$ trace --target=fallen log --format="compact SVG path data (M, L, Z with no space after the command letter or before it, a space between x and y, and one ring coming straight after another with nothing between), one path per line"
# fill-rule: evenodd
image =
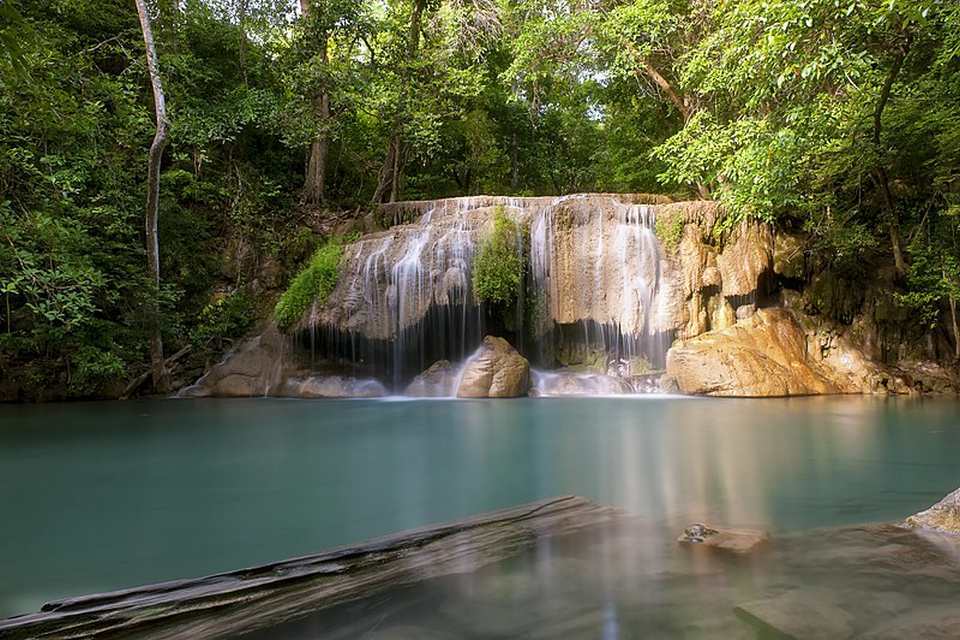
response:
M197 638L221 638L268 627L332 606L395 587L445 575L470 572L521 552L545 537L566 534L618 519L620 511L574 496L565 496L502 510L447 524L434 525L312 555L196 579L176 580L135 588L50 602L42 607L41 612L0 620L0 638L148 638L158 640Z

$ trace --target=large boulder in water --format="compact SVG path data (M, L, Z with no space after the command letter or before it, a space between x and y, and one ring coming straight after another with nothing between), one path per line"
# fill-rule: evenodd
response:
M930 508L909 517L905 520L904 525L911 528L931 530L949 534L960 535L960 489L957 489Z
M245 340L228 353L221 362L215 365L194 384L181 391L180 395L184 397L245 397L265 395L282 380L285 357L285 342L275 325L270 325L262 334Z
M530 386L530 372L528 360L522 356L502 337L486 336L477 351L470 357L465 365L457 391L457 396L463 398L499 398L527 396Z
M413 397L449 397L454 395L459 369L447 360L441 360L433 363L430 367L420 374L406 387L404 394Z
M792 315L784 309L761 309L751 316L724 330L709 332L692 339L675 344L668 352L666 362L666 377L682 393L701 395L757 397L837 393L843 391L830 377L825 370L807 357L806 336Z

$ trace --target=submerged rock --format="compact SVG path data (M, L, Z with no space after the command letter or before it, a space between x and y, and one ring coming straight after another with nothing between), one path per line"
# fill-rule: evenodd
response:
M769 636L795 640L820 639L843 640L854 635L853 616L836 606L830 594L813 591L790 591L781 595L742 604L735 608L736 615L756 628L763 638Z
M530 386L530 373L528 360L522 356L503 338L486 336L479 348L466 362L457 391L457 396L462 398L509 397L527 396Z
M927 640L954 640L960 637L960 610L954 604L945 606L927 607L908 613L892 622L883 624L859 636L863 640L898 640L920 638Z
M960 489L959 488L931 507L907 518L903 524L910 528L930 530L956 535L960 535Z
M533 371L533 387L530 394L539 397L562 396L587 396L629 394L636 391L627 379L616 376L603 374L560 371L551 372L541 371Z
M708 548L740 554L745 554L756 550L768 542L769 537L766 531L750 529L731 529L713 528L700 523L695 523L686 528L677 541L683 544L697 544Z
M346 398L381 397L387 394L385 387L378 381L374 379L335 375L325 376L291 377L283 381L271 395L282 397L308 398Z
M446 360L441 360L434 363L422 373L414 378L404 391L405 395L415 397L449 397L454 395L456 385L459 374L459 368Z

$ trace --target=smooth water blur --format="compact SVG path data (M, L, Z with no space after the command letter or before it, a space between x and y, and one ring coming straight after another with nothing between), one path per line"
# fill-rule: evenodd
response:
M0 407L0 616L33 611L50 599L232 569L312 552L374 536L560 494L576 494L629 509L649 525L649 538L631 536L630 545L658 559L684 524L693 521L764 527L783 533L844 524L899 519L932 503L960 484L960 402L843 397L778 400L720 400L650 397L495 401L430 401L174 400ZM667 598L652 581L641 587L653 601Z

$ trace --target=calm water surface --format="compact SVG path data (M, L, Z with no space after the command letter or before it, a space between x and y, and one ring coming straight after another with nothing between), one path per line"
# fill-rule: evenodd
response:
M281 559L404 529L561 494L577 494L628 509L645 523L625 537L615 533L552 551L545 566L542 553L470 580L441 581L362 605L378 628L395 629L388 637L423 636L427 627L459 636L511 637L539 610L545 619L557 619L550 607L570 608L559 589L583 605L583 593L616 593L625 583L636 602L628 616L620 596L597 600L569 625L546 636L570 635L585 625L584 637L633 637L639 629L701 638L720 631L709 623L688 632L656 623L658 614L674 620L686 617L705 594L727 593L741 574L718 573L717 565L678 560L671 540L691 520L760 527L786 537L817 528L898 519L933 502L960 485L960 402L859 398L812 398L781 400L717 400L650 397L497 401L397 401L179 400L0 407L0 617L34 610L50 599L220 571ZM775 555L748 570L775 582L791 559ZM278 637L315 637L315 627L285 629ZM755 594L757 582L730 597Z

